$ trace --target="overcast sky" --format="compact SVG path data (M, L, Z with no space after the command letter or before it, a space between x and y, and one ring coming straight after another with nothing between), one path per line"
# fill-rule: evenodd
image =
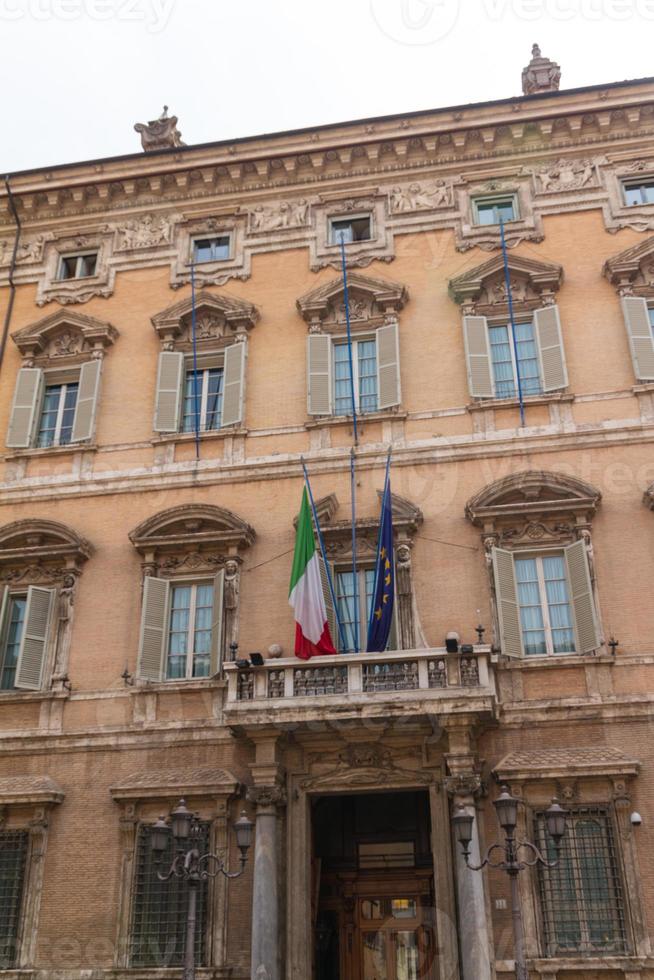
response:
M320 3L310 0L0 0L0 82L2 97L0 173L53 164L140 151L140 140L132 124L157 117L164 102L178 116L184 142L191 144L359 118L519 95L521 71L535 42L562 67L562 88L654 75L654 0L330 0Z

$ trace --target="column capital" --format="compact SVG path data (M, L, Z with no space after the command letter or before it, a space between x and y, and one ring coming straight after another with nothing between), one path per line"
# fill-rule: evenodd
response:
M247 792L247 797L249 801L256 805L258 814L264 810L272 812L276 812L277 808L286 804L286 791L284 786L279 783L271 785L255 785L249 788Z
M444 787L448 795L455 802L464 805L471 803L477 798L485 794L485 786L480 773L474 772L469 772L465 773L457 773L446 776L444 780Z

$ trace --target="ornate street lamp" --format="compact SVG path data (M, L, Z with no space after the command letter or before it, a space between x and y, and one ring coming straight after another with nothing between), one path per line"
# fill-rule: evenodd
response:
M240 817L234 824L236 842L240 852L240 869L234 872L227 872L225 858L212 853L201 854L198 846L202 835L202 827L197 815L188 810L182 798L167 820L161 815L152 828L150 837L152 850L156 862L160 861L168 847L171 835L176 846L176 852L169 869L166 873L157 872L158 879L165 882L173 877L181 878L188 882L188 896L183 980L195 980L195 947L197 890L201 881L216 877L220 874L229 879L237 878L243 874L252 840L254 826L243 811Z
M472 870L478 871L487 866L501 869L509 875L511 884L512 916L514 939L515 971L516 980L528 980L528 976L524 948L524 935L518 888L518 874L527 867L542 866L552 868L559 864L561 840L565 833L567 815L555 798L545 813L546 829L556 848L556 860L549 862L532 842L515 837L519 800L511 795L507 786L502 786L500 794L494 803L499 823L505 834L505 842L492 844L487 850L480 865L470 865L470 845L472 840L474 816L459 804L452 818L455 837L461 846L466 866ZM493 859L492 854L499 851L501 855L499 859Z

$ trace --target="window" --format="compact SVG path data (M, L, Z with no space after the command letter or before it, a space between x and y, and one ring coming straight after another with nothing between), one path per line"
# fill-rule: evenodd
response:
M212 631L213 583L208 581L194 584L172 585L170 599L170 617L168 627L167 662L167 678L172 679L202 677L207 677L210 673Z
M209 238L195 239L192 244L193 250L193 261L197 263L202 263L216 261L224 261L230 259L231 247L231 239L229 235L223 235Z
M346 645L345 649L342 648L342 639L338 637L339 653L354 652L356 648L355 637L355 629L358 629L358 647L360 651L365 649L368 629L368 623L375 582L375 569L367 569L357 570L357 591L358 607L355 603L354 577L352 571L337 571L335 583L339 617Z
M512 398L518 395L517 373L519 372L522 394L527 395L539 394L542 390L538 353L532 321L515 324L516 342L514 346L510 324L494 326L489 325L489 338L494 385L495 398Z
M578 954L591 955L626 953L626 939L623 894L610 815L607 808L578 807L569 813L559 864L554 869L540 868L539 880L545 944L547 956ZM544 812L536 815L536 834L539 845L550 861L556 859L556 849L546 832Z
M195 375L193 371L189 371L186 375L182 425L182 432L190 432L195 430L196 424L196 411L199 416L199 430L208 431L220 429L222 417L223 389L223 368L213 368L198 371L197 382L197 409L196 405L196 396Z
M650 204L654 204L654 179L652 178L636 182L624 183L623 186L625 202L627 206Z
M372 236L370 215L360 215L347 218L332 218L329 222L329 240L331 245L340 245L341 240L346 244L372 240Z
M574 629L567 582L564 555L543 555L532 557L515 557L516 581L524 650L525 655L542 655L575 652Z
M20 829L10 831L0 831L0 969L11 969L16 966L17 959L23 887L26 868L28 840L28 832Z
M174 877L162 883L157 876L157 870L168 868L173 856L172 836L160 862L155 862L150 839L152 828L142 824L138 831L133 892L131 932L129 946L131 967L165 967L182 966L184 957L188 885L183 879ZM196 965L206 965L206 943L208 895L207 880L201 880L197 887L197 909L195 949ZM209 850L208 825L204 824L202 837L198 844L201 855Z
M62 256L60 262L58 280L68 280L89 277L95 275L98 253L93 252L66 256Z
M0 689L9 690L14 688L16 670L25 620L25 615L27 596L23 595L10 595L8 599L3 631L0 641Z
M78 383L69 383L46 386L39 425L36 445L40 448L69 444L71 439L78 393Z
M497 225L502 221L507 222L516 220L518 216L517 201L514 195L504 197L482 198L473 199L473 219L475 224L484 226Z
M362 413L375 412L378 408L377 371L377 344L375 339L358 340L352 343L352 363L354 375L354 395L356 410ZM347 342L335 341L333 345L334 367L334 411L336 415L352 414L351 379L348 346Z

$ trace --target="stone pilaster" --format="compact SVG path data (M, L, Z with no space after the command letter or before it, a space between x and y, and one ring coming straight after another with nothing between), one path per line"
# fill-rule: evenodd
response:
M255 786L248 792L248 797L256 806L256 819L254 865L252 920L251 980L280 980L280 934L278 885L279 869L277 840L279 807L285 803L285 792L280 784L268 786Z

